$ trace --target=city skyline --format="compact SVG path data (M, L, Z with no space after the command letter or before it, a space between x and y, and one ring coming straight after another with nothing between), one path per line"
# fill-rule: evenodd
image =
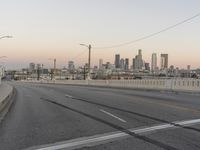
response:
M143 54L141 49L138 50L138 55L130 59L128 58L124 58L119 54L115 54L115 58L114 62L104 61L105 60L101 58L98 60L98 64L91 66L91 70L93 68L103 69L103 65L108 64L112 65L113 69L120 69L125 71L132 70L148 70L149 72L153 73L156 71L161 70L170 69L171 66L176 67L180 69L179 67L175 66L172 64L169 65L169 59L168 54L160 54L160 58L157 58L157 53L152 53L151 60L151 62L149 62L143 59L142 56ZM79 68L84 68L85 65L86 67L88 63L87 62L83 65L78 65L72 60L68 61L66 65L62 67L56 67L57 65L57 61L56 59L52 59L54 62L53 66L50 66L49 69L66 69L73 70ZM29 64L27 68L29 68L29 70L34 70L30 68L35 68L35 69L39 68L36 66L40 65L41 67L41 64L43 69L44 65L44 64L33 62L29 62ZM145 65L148 65L149 70L147 69ZM24 68L19 68L22 69L26 69L26 67ZM189 66L191 65L187 65L187 68ZM180 68L182 69L186 69L186 68ZM160 66L159 64L160 62Z
M179 0L163 2L156 0L150 2L144 1L133 1L127 0L123 2L119 0L104 1L95 1L87 0L83 2L81 0L71 1L65 1L61 0L57 1L51 0L37 1L30 1L20 0L16 2L5 1L0 4L1 11L0 16L3 20L0 31L1 35L12 35L14 39L2 39L0 42L0 50L1 54L9 57L0 61L5 62L6 68L11 69L22 68L27 67L29 62L35 62L43 64L48 67L52 66L53 62L48 58L56 58L58 67L67 66L67 62L73 60L77 65L82 65L86 63L88 59L88 52L87 48L81 47L79 43L92 44L92 53L91 66L97 65L100 58L104 58L104 62L108 61L114 63L114 55L120 53L122 57L131 59L137 54L138 48L143 50L143 57L147 62L151 62L151 55L155 52L159 56L163 53L167 53L170 57L170 61L169 65L174 65L184 69L189 65L193 68L200 68L198 56L200 52L199 37L200 33L199 28L200 18L197 18L174 29L163 33L154 37L132 44L120 47L107 49L96 49L93 47L101 47L113 45L133 40L158 31L162 29L194 15L199 11L199 1L195 0L183 3ZM169 3L173 1L173 6Z
M96 62L98 63L93 63L91 64L91 68L98 66L99 69L99 67L100 59L102 62L109 63L115 67L115 68L121 68L121 61L123 61L125 68L125 60L128 59L128 68L131 69L131 67L137 67L133 69L143 69L141 68L145 67L145 63L147 63L149 64L151 69L152 69L152 62L154 67L156 65L153 70L155 71L156 67L159 69L170 68L170 66L174 66L179 68L180 69L187 69L188 65L191 66L191 69L200 69L200 67L196 67L196 68L190 64L185 65L187 66L180 67L175 64L172 64L168 59L169 59L169 55L165 53L157 53L153 52L149 57L148 59L143 58L143 52L142 55L142 59L141 57L138 61L143 64L140 64L139 67L137 63L136 66L134 66L136 62L135 62L138 57L137 52L136 55L131 57L132 56L126 57L122 56L120 53L114 54L113 57L112 61L99 58ZM18 70L28 68L31 66L29 65L33 63L38 65L38 64L42 65L46 68L54 68L54 60L55 59L49 58L47 63L46 64L40 61L30 61L25 64L26 65L19 64L20 67L11 68L7 68L5 64L5 62L0 62L1 66L3 66L7 69L14 70ZM62 62L65 62L61 64L59 63L57 63L58 62L56 58L56 64L56 68L62 69L63 68L68 68L69 62L73 62L75 68L84 67L84 65L88 63L87 60L89 58L86 58L86 61L80 64L73 60L74 59L70 59ZM163 61L163 55L167 55L167 63L167 67L162 67L164 62L166 64L165 60ZM118 66L116 67L116 56L120 57L119 58ZM155 61L153 57L153 55L156 55L156 63ZM140 49L139 48L138 53L141 53L142 50ZM171 56L170 59L171 61Z

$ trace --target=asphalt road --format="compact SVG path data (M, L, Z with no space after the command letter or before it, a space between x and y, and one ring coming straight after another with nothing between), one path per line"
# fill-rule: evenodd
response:
M17 91L14 103L6 117L0 125L0 150L18 150L25 149L30 147L39 148L44 145L49 149L54 145L61 145L73 139L79 143L85 138L97 136L98 141L105 134L111 135L120 133L120 137L107 139L103 142L99 141L97 142L93 140L93 144L88 147L82 146L75 148L81 150L150 150L191 150L200 150L200 121L184 126L176 122L196 120L200 118L200 95L195 95L179 94L171 93L122 89L76 86L37 84L15 82L11 82ZM141 129L146 130L141 134L138 132L131 132L130 129L134 130ZM170 125L160 130L159 127L164 124ZM153 130L149 132L149 127L154 127ZM121 138L121 134L126 134L127 136Z

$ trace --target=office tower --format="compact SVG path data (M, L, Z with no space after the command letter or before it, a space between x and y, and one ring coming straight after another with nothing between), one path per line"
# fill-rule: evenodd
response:
M68 68L70 72L74 71L75 70L75 66L73 61L69 61L68 64Z
M35 69L41 69L41 64L37 64L37 68Z
M120 68L120 56L121 55L117 54L115 56L115 68Z
M142 69L144 65L142 57L142 51L140 48L138 51L138 55L135 56L135 69L137 70L141 70Z
M156 71L157 67L157 54L155 53L152 54L151 63L151 71L154 72Z
M161 71L163 69L167 69L168 67L168 54L161 54Z
M135 58L135 68L137 71L139 67L138 66L138 55L136 55Z
M135 58L133 58L132 61L132 69L135 70Z
M142 50L140 48L138 51L138 55L142 56Z
M143 67L143 63L142 54L142 50L140 48L138 51L138 69L142 69Z
M150 64L149 63L145 63L145 70L150 71Z
M187 77L190 77L190 73L191 69L190 70L191 66L189 65L187 65Z
M127 57L125 60L125 69L126 71L129 70L129 59Z
M33 72L33 71L35 68L35 63L29 63L29 72Z
M99 59L99 68L100 70L103 69L103 59Z
M121 59L120 60L120 69L124 70L125 68L125 62L123 58Z

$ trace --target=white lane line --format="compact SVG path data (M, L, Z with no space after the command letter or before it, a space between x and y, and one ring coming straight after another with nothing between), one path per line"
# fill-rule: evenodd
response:
M65 97L70 98L72 98L72 96L67 94L66 93Z
M194 119L196 120L191 120L179 122L172 122L179 125L186 125L184 126L195 124L200 122L200 119Z
M130 136L129 134L119 131L115 132L114 132L103 134L87 137L79 138L71 140L65 141L47 145L40 146L36 148L36 147L29 148L26 150L55 150L66 149L71 150L85 147L90 146L94 146L107 143L111 141L115 141L117 139L122 138L126 138ZM129 131L130 131L137 134L149 133L150 132L160 130L172 128L180 128L172 124L160 124L162 125L158 125L150 127L138 129L129 129ZM176 125L189 126L200 123L200 119L193 119L195 120L181 121L174 122Z
M130 131L137 134L140 134L153 131L162 130L163 129L175 127L174 125L168 124L165 124L161 125L150 127L145 128L141 129L136 129L138 130L132 129Z
M126 123L126 121L108 112L102 109L100 109L100 111L116 119L117 119L122 122Z

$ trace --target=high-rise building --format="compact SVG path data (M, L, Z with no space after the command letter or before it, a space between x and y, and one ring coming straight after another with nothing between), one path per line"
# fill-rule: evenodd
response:
M134 68L137 70L139 70L143 69L144 63L143 62L142 55L142 51L140 48L138 51L138 55L135 56L135 64L134 62L135 66Z
M129 59L127 57L125 60L125 69L126 71L129 70Z
M114 69L116 67L114 65L109 62L106 62L105 67L107 69Z
M40 70L42 67L41 68L42 65L41 64L37 64L37 68L35 68Z
M29 63L29 72L33 72L33 71L35 68L35 63Z
M157 54L155 53L152 54L151 63L151 71L154 72L156 71L157 67Z
M143 63L142 54L142 50L140 48L138 51L138 68L141 69L143 68L144 64Z
M121 59L120 60L120 69L124 70L125 68L125 62L123 58Z
M187 65L187 77L190 77L191 66L189 65Z
M161 70L169 68L168 67L168 54L161 54Z
M133 58L132 61L132 69L135 70L135 58Z
M74 71L75 67L74 62L73 61L69 61L68 64L68 68L70 72Z
M115 68L120 68L120 56L121 55L117 54L115 56Z
M103 59L99 59L99 69L100 71L103 67Z
M145 70L150 71L150 64L149 63L145 63Z

